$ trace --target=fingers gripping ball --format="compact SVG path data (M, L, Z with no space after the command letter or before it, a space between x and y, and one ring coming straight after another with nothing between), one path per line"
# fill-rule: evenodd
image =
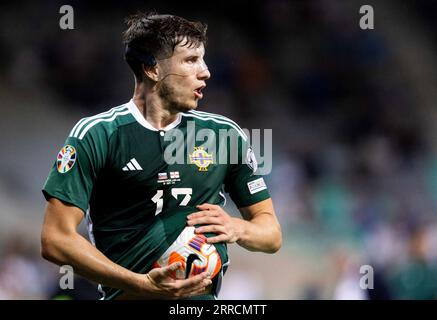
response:
M175 279L185 279L201 273L207 270L208 278L212 279L220 270L222 265L220 256L213 244L208 244L206 240L207 238L202 234L197 234L194 232L195 228L192 225L184 229L175 241L153 265L154 268L159 267L164 267L176 262L181 262L181 267L172 273L172 277Z

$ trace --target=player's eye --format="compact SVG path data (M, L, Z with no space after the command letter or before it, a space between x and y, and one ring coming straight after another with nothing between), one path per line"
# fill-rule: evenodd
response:
M190 57L186 59L187 63L193 64L191 63L196 63L198 59L198 57L194 56L192 57Z

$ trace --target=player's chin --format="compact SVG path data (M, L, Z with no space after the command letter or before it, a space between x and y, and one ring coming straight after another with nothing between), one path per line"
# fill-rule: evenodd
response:
M198 106L198 104L200 100L199 98L194 98L190 104L191 108L192 109L196 109Z
M175 106L175 109L180 112L187 112L193 110L195 110L197 107L197 102L194 106L194 104L179 104Z
M181 111L186 112L197 109L198 105L198 100L196 99L192 101L186 103L181 106Z

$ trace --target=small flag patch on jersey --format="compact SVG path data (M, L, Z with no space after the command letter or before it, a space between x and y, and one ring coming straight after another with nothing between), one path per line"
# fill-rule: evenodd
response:
M158 178L157 183L163 185L167 185L174 184L181 181L179 171L175 171L167 173L167 172L158 173Z
M170 172L170 178L172 179L176 179L180 178L179 171L174 171L176 172Z
M76 149L73 146L69 145L65 145L59 152L57 158L57 169L59 173L65 173L72 169L76 161L77 155Z
M167 179L167 173L165 172L161 173L158 173L158 180L163 180Z
M260 179L257 179L247 183L249 190L251 194L254 194L260 191L267 189L267 187L263 178L258 178Z
M143 170L141 166L139 164L135 158L133 158L121 169L124 171L132 171Z

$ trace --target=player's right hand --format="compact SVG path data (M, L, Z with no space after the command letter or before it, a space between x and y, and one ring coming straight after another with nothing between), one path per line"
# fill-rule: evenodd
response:
M146 276L147 282L146 280L147 291L158 298L171 299L175 299L194 296L204 294L206 293L206 288L211 285L212 281L207 278L207 271L190 278L181 280L174 280L171 276L176 270L182 267L181 262L177 262L165 267L152 269Z

